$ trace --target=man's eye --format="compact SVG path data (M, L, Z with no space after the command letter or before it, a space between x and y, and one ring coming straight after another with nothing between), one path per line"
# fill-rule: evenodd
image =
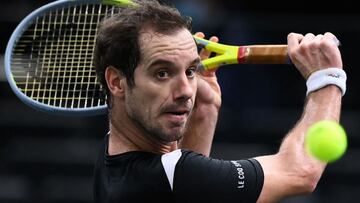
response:
M192 68L188 68L186 71L186 75L189 77L194 77L195 76L196 68L194 67L190 67Z
M157 77L161 79L166 78L170 75L169 74L167 71L161 71L157 72Z

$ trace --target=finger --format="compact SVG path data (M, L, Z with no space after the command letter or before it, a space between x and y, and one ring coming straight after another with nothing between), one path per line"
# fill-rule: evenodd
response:
M299 45L299 54L303 55L301 56L307 58L308 61L310 56L312 56L318 58L319 52L320 54L320 50L319 46L316 46L315 42L314 44L315 35L311 33L307 33L301 41ZM321 36L317 37L320 38L320 37Z
M320 45L321 45L323 39L323 35L321 34L319 34L315 36L314 37L312 40L310 40L311 36L309 36L309 46L310 52L308 52L309 57L311 57L308 59L312 59L311 67L307 67L309 68L309 72L307 73L306 74L305 78L307 79L312 73L320 69L322 65L321 61L322 62L324 56L320 49Z
M298 49L299 44L304 37L303 35L296 33L289 33L287 37L288 49L288 53L292 61L294 57L294 56L297 52L297 47Z
M300 43L301 45L306 47L307 46L314 40L315 36L313 33L307 33L301 41Z
M322 34L318 34L320 35L316 35L310 42L310 38L309 41L309 47L312 54L319 52L317 51L320 47L323 40L323 36L324 37Z
M330 64L328 65L331 66L337 67L341 67L343 66L341 58L341 54L338 45L337 47L337 43L340 43L336 41L340 41L336 38L336 36L331 33L327 32L326 34L325 32L321 45L321 49L323 53L328 59Z
M218 42L219 41L218 37L214 36L212 36L209 40L213 42Z
M322 38L323 40L324 35L320 34L319 34L315 36L313 40L314 40L315 43L317 43L321 42Z
M333 45L338 46L340 46L341 43L340 42L335 35L329 32L327 32L324 34L324 38L327 40L331 41L333 44Z
M304 37L303 35L296 33L290 33L287 38L288 44L289 46L293 47L297 46Z
M202 32L197 32L196 31L195 36L202 38L206 37L204 36L206 35Z

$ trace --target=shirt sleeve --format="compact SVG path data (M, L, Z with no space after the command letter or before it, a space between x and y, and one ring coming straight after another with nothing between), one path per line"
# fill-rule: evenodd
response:
M228 161L210 158L190 151L184 151L181 156L176 165L174 176L174 182L173 191L179 202L233 202L241 203L242 202L256 202L260 194L263 185L264 177L261 165L254 159L249 159Z

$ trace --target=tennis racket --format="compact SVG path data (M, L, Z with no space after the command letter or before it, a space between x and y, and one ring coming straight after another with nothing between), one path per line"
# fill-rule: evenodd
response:
M201 47L218 55L201 61L200 69L206 70L210 70L218 67L223 65L232 64L291 64L287 51L287 45L256 45L240 46L228 45L217 43L204 39L194 36L196 43Z
M59 0L43 6L34 11L21 21L13 33L8 43L5 54L5 71L7 79L14 93L25 103L36 109L50 113L54 113L66 115L93 115L106 113L107 108L106 103L106 97L102 87L97 80L95 69L93 66L93 55L98 24L104 16L113 15L115 7L133 5L129 0Z

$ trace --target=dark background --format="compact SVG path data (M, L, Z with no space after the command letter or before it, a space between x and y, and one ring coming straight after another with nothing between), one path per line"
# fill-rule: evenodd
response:
M83 117L66 117L49 115L32 109L18 100L6 82L3 72L3 56L8 39L20 20L33 10L50 1L5 0L0 5L0 48L1 52L0 95L0 203L44 202L85 203L92 201L92 177L93 167L100 143L107 130L107 116ZM360 14L355 3L344 1L328 2L324 1L257 1L173 0L172 2L185 14L194 17L194 31L204 31L207 36L218 35L222 43L239 45L252 44L286 44L287 33L291 32L320 34L329 31L334 33L340 39L344 66L348 75L347 92L343 99L343 108L341 122L347 131L349 144L348 151L342 159L328 166L315 192L308 196L293 197L283 201L285 203L310 202L358 202L360 166L359 158L360 152L360 118L358 88L360 83L358 75L360 65L357 59L360 31ZM293 127L301 115L306 88L305 82L295 68L290 65L230 65L219 69L218 75L223 95L223 103L213 147L212 156L216 158L237 159L261 155L276 152L283 136Z

